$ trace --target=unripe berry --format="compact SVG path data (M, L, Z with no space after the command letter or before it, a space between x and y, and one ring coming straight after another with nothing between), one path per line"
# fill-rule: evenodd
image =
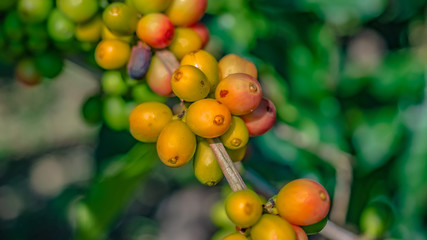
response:
M251 190L246 189L244 190L237 191L229 194L225 202L225 207L227 215L232 222L237 226L243 228L247 228L253 226L260 218L263 212L262 203L259 197L256 193Z
M252 227L251 232L251 236L252 240L295 240L295 234L293 229L291 225L285 220L276 215L268 214L264 214L256 224Z
M198 142L196 151L193 163L194 173L196 177L201 183L209 186L213 186L222 180L223 176L222 171L212 150L209 145L209 144L206 140L202 140Z
M202 45L202 40L198 34L192 29L190 28L185 28L179 27L175 29L175 32L174 37L168 48L169 48L171 52L175 55L177 59L181 59L188 53L201 49Z
M176 96L184 100L184 101L193 102L205 98L208 94L210 90L210 84L203 72L197 68L193 66L189 65L184 65L176 69L172 76L171 81L171 85L172 89Z
M225 147L229 149L234 149L232 150L238 149L244 147L247 143L249 139L249 134L246 126L244 122L240 117L236 116L232 116L232 119L230 127L220 138Z
M219 82L219 74L218 63L216 59L208 52L203 50L199 50L199 51L190 52L183 57L181 61L181 65L191 65L196 67L200 69L206 76L209 82L210 82L211 88L210 92L215 92L215 90Z

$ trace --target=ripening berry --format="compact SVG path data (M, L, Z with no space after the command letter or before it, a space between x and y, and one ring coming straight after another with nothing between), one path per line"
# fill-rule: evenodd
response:
M252 77L257 78L257 70L255 65L251 62L235 54L229 54L220 59L220 60L218 64L220 72L221 79L225 79L228 75L236 73L245 73L252 76Z
M207 6L207 0L173 0L169 6L166 10L166 15L170 18L174 25L182 27L190 26L194 24L199 21L204 14L206 10Z
M308 240L308 237L304 230L299 226L291 224L292 227L295 233L295 238L296 236L295 240Z
M246 154L247 145L244 146L238 149L234 149L236 150L226 148L227 153L229 154L230 158L233 162L237 162L242 161Z
M139 20L136 31L138 37L149 45L155 48L164 48L168 46L172 41L174 37L175 29L173 24L167 16L163 14L159 13L151 13L144 16Z
M231 116L230 112L227 107L223 104L214 99L206 98L207 99L202 99L195 102L190 105L187 111L187 123L193 132L198 135L205 138L214 138L220 136L225 133L228 129L230 125L231 121Z
M190 161L194 154L196 149L196 138L194 134L188 126L183 122L179 120L173 120L167 124L161 132L158 138L157 143L157 152L160 159L165 165L172 167L179 167L184 165Z
M225 207L227 215L232 222L237 226L243 228L247 228L253 226L260 218L262 214L263 210L262 203L258 195L254 191L247 189L230 193L227 197L225 203Z
M171 83L171 79L172 75L170 72L159 58L158 56L154 55L151 60L151 62L148 70L146 74L146 79L148 84L152 91L160 95L169 97L173 95L172 90Z
M102 16L103 22L110 31L116 34L121 35L131 35L135 33L139 19L138 16L138 12L133 8L124 3L120 2L115 2L108 5L103 12Z
M276 118L276 110L275 106L269 99L263 98L257 108L253 112L240 116L245 123L251 137L261 135L265 133L272 128L275 122Z
M202 22L198 22L194 24L189 27L194 30L201 38L202 42L202 48L204 48L207 44L209 41L210 37L210 33L208 28Z
M233 233L228 235L221 239L222 240L247 240L249 239L242 234L237 232L235 233Z
M263 214L259 221L252 227L251 232L251 236L252 240L296 240L294 231L290 223L280 217L276 215L270 214Z
M229 149L233 149L233 150L245 147L249 139L249 135L248 130L244 122L240 117L236 116L232 116L231 124L229 128L220 138L225 147Z
M188 53L201 49L202 45L202 40L200 37L193 29L189 28L177 27L175 31L174 37L168 48L175 55L177 59L181 59Z
M202 140L198 142L193 164L194 173L196 177L201 183L209 186L213 186L222 180L223 176L222 171L212 150L209 145L209 144L206 140Z
M125 66L129 59L131 51L129 44L125 42L118 40L101 40L98 44L95 50L95 59L97 64L101 67L105 69L117 69Z
M276 206L280 216L292 224L302 226L310 225L321 221L328 214L330 206L330 198L328 193L322 185L310 179L298 179L290 182L283 187L279 192L277 197Z
M200 69L205 75L210 83L211 88L210 92L215 92L215 90L219 82L219 74L218 63L216 59L208 52L204 50L199 50L197 51L191 52L187 54L183 57L181 61L181 65L191 65L196 67Z
M156 142L158 137L163 129L172 119L172 112L170 108L166 105L162 103L158 102L146 102L140 104L133 109L131 113L129 118L129 122L130 132L134 138L140 141L145 142Z
M232 114L237 115L242 115L247 114L251 112L256 109L260 102L262 98L262 93L261 86L257 80L253 77L247 74L241 73L234 73L236 74L231 74L219 82L219 83L215 91L215 98L219 101L227 106Z
M205 75L201 70L193 66L189 65L184 65L176 69L172 76L171 81L171 86L173 91L176 96L188 102L193 102L205 98L208 94L210 90L210 84Z

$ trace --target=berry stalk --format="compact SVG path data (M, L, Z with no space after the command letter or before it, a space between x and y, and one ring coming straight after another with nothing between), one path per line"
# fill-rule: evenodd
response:
M210 146L217 159L218 163L221 168L224 175L232 190L233 191L237 191L245 189L247 189L247 187L239 173L235 167L233 163L225 149L221 141L217 138L209 138L211 139L207 139Z

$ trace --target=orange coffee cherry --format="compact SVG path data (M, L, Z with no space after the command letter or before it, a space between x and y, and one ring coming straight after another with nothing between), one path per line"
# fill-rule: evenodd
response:
M161 132L158 138L157 143L157 152L160 159L165 165L172 167L179 167L184 165L190 161L194 154L196 149L196 138L194 134L188 126L183 122L179 120L172 120L167 124Z
M230 193L226 199L225 203L225 207L227 215L232 222L237 226L243 228L247 228L253 226L260 218L263 212L262 203L259 197L256 193L248 189L244 189L246 190L242 190Z
M232 150L238 149L244 147L247 143L249 139L249 133L244 121L239 117L237 116L232 116L231 124L229 128L220 138L225 147L229 149L234 149Z
M129 44L125 42L118 40L101 40L98 44L95 50L95 59L98 65L105 69L117 69L125 66L129 59L131 50Z
M220 136L225 133L228 129L230 125L231 121L231 116L230 112L227 107L223 104L214 99L207 98L199 100L190 105L187 111L187 123L193 132L198 135L205 138L214 138Z
M192 25L196 23L202 17L206 10L207 6L207 0L173 0L169 6L166 10L166 15L170 18L174 25L183 27Z
M257 70L255 65L251 62L235 54L229 54L220 59L220 60L218 64L220 72L221 79L225 78L229 75L235 73L245 73L250 75L255 78L257 78Z
M170 108L166 105L162 103L158 102L146 102L140 104L133 109L131 113L129 118L129 122L130 132L134 138L140 141L145 142L156 142L158 137L163 129L166 125L172 118L172 112Z
M247 74L241 73L234 73L221 80L218 85L215 91L215 98L227 106L232 114L237 115L242 115L247 114L251 112L256 109L260 102L262 98L262 93L261 86L257 80L253 77Z
M219 82L219 74L218 63L216 59L208 52L204 50L197 50L199 51L191 52L189 53L184 56L181 61L181 65L190 65L194 66L198 68L204 73L210 83L211 87L210 93L211 92L215 92L215 90Z
M177 59L182 59L187 53L201 49L202 45L202 40L198 34L192 29L190 28L185 28L179 27L175 29L175 34L173 39L168 48L169 48L171 52L175 55Z
M251 236L252 240L296 240L294 232L290 223L280 217L276 215L268 214L264 214L256 224L252 227L251 232Z
M295 233L296 239L294 240L308 240L308 237L304 230L299 226L291 224L292 227Z
M242 234L237 232L238 233L233 233L228 235L221 239L222 240L247 240L249 239Z
M330 206L330 198L328 193L322 185L310 179L298 179L290 182L283 187L279 192L277 197L276 206L280 216L292 224L302 226L310 225L321 221L328 214Z
M171 85L172 89L176 96L188 102L193 102L205 98L208 94L210 90L210 84L203 72L197 68L193 66L189 65L184 65L176 69L172 76L171 81Z

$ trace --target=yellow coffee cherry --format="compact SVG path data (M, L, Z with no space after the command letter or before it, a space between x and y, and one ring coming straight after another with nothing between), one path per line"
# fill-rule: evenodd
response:
M214 138L220 136L225 133L228 129L230 125L231 121L231 113L225 105L214 99L206 98L207 99L202 99L195 102L190 105L187 111L187 124L195 134L204 138Z
M179 27L175 29L175 32L174 37L169 47L170 51L179 59L182 59L187 53L201 49L202 45L202 41L200 37L193 29L189 28L183 28Z
M264 214L256 224L252 227L251 232L251 236L252 240L295 240L295 234L290 223L280 217L276 215L268 214Z
M233 150L241 148L246 145L249 139L249 133L244 121L239 117L237 116L233 116L231 122L231 124L229 128L220 138L225 147L226 147Z
M232 222L237 226L243 228L247 228L252 226L257 223L261 216L263 211L262 203L259 197L256 193L248 189L237 191L229 194L225 202L225 207L227 215Z
M176 96L188 102L193 102L205 98L208 94L210 90L210 84L203 72L199 69L193 66L189 65L184 65L176 69L172 76L171 81L171 86L173 91Z
M80 23L77 24L75 35L77 40L81 41L82 42L96 42L100 40L101 36L101 32L103 25L102 20L100 16L96 16L89 21Z
M129 122L130 132L134 138L140 141L145 142L156 142L158 137L160 133L166 125L172 118L172 112L170 108L166 105L162 103L158 102L146 102L140 104L133 109L131 113L129 118Z
M209 143L205 140L200 140L197 145L197 147L193 163L194 172L196 177L201 183L209 186L213 186L222 180L223 176L222 171L212 150L209 145Z
M247 146L248 145L246 145L241 148L233 150L231 149L226 148L227 153L229 154L230 158L233 162L237 162L241 161L245 157Z
M172 120L167 124L161 132L158 138L157 143L157 152L160 159L165 165L172 167L179 167L184 165L191 160L195 152L196 148L196 138L194 134L188 126L183 122L179 120Z
M233 233L228 235L221 239L222 240L247 240L249 239L242 234L237 232L235 233Z
M191 65L196 67L200 69L206 76L209 82L211 87L210 92L214 92L217 85L218 85L219 81L219 72L218 63L216 59L208 52L204 50L197 50L199 51L191 52L189 53L184 56L181 61L181 65Z

